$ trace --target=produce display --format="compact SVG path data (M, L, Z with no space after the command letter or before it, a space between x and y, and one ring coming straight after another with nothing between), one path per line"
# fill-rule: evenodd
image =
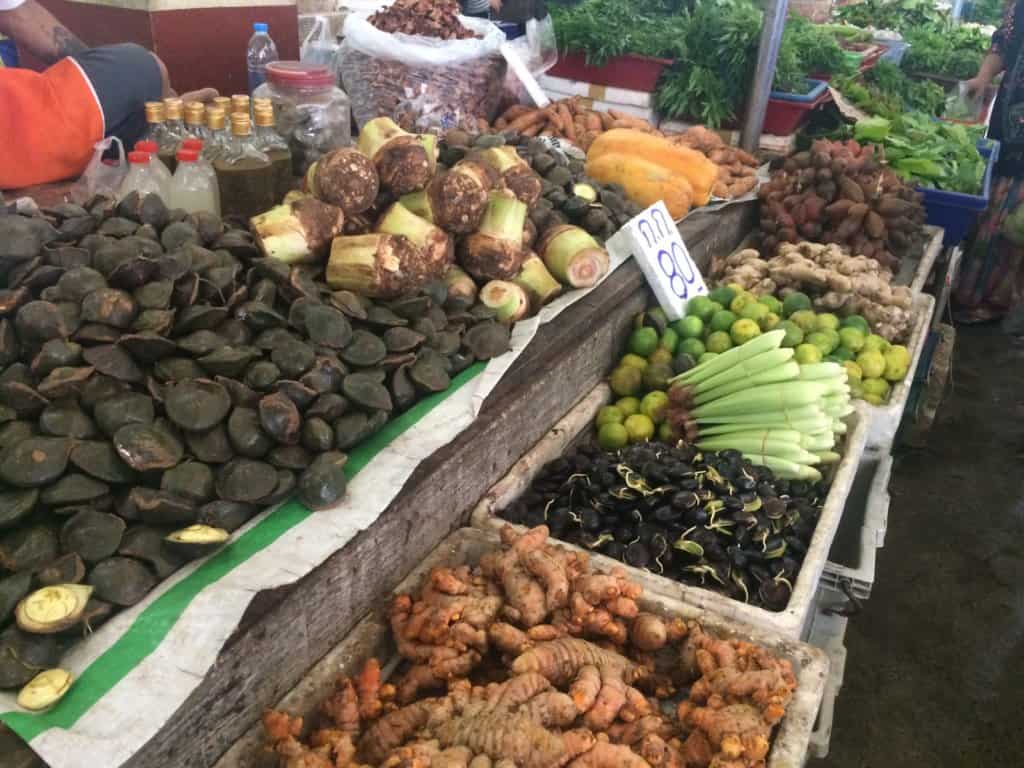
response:
M606 111L590 109L579 96L556 101L543 108L533 108L522 105L512 105L496 119L493 127L495 131L514 132L527 137L538 136L550 136L566 139L586 151L597 137L607 130L626 128L661 135L659 131L646 120L614 109Z
M390 625L400 661L396 683L383 682L386 660L368 659L358 675L338 679L333 694L322 703L314 730L285 712L267 711L262 718L269 748L277 754L279 766L321 768L366 765L474 766L515 765L524 768L574 768L675 766L752 768L764 765L772 743L772 730L784 717L797 685L791 663L762 647L740 640L715 637L694 620L666 619L639 609L643 590L621 571L592 572L585 556L547 544L548 528L541 525L519 536L506 527L501 548L485 555L476 566L435 567L417 595L397 595L390 604Z
M547 465L520 499L498 514L509 522L530 526L544 523L555 537L673 580L710 589L741 601L773 611L785 610L828 491L828 483L780 480L768 468L750 463L735 450L716 451L687 445L653 442L607 452L586 446ZM599 418L615 418L607 406Z
M934 120L921 113L906 113L894 121L878 118L857 121L854 132L855 138L862 143L872 142L884 147L886 161L900 176L921 186L974 195L980 193L987 163L976 147L985 132L983 127L970 128L963 125Z
M945 24L906 29L903 37L911 45L900 64L904 70L911 73L921 73L961 80L970 79L978 73L982 60L989 49L990 37L975 28L963 25Z
M894 270L920 234L925 217L920 194L900 179L893 170L881 164L872 146L863 146L855 141L837 142L817 140L809 150L789 157L772 173L770 181L758 189L761 202L761 252L773 256L783 244L806 240L847 246L853 253L875 259L884 268Z
M671 143L693 149L703 154L718 167L716 179L712 188L712 196L721 199L732 199L741 197L755 190L758 184L757 173L758 163L755 157L741 149L726 144L718 134L701 126L693 126L683 133L666 137Z
M840 78L832 83L855 107L868 114L894 120L906 111L919 111L932 116L940 116L945 108L946 94L942 86L927 80L913 80L892 63L882 60L862 75L855 78Z

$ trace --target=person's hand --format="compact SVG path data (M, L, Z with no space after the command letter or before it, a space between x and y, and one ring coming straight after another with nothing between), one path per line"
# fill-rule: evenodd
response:
M501 11L502 4L502 0L490 0L489 4L492 11L496 13Z
M977 76L965 82L967 96L972 99L978 99L984 94L989 84L983 80L985 79Z
M207 103L219 96L219 92L213 88L204 88L182 94L180 98L185 102L192 101L197 101Z

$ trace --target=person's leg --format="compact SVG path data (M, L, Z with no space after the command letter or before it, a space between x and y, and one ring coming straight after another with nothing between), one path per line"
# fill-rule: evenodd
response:
M161 100L169 90L166 68L154 54L137 44L119 44L94 48L72 57L82 70L92 86L103 112L106 136L117 136L129 150L145 131L144 105L146 101Z

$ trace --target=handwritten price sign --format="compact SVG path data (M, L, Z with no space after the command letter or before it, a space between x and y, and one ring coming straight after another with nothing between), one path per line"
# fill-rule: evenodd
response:
M696 296L708 294L708 290L698 269L690 256L677 228L663 202L659 201L626 223L607 243L609 250L619 255L626 256L632 255L638 263L661 306L671 321L684 316L687 302Z

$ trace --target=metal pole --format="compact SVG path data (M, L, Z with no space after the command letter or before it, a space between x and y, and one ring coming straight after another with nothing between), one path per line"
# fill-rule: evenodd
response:
M788 0L766 0L763 13L763 23L755 73L748 94L745 118L741 135L741 147L748 152L754 152L758 146L763 126L775 70L777 57L787 16Z

